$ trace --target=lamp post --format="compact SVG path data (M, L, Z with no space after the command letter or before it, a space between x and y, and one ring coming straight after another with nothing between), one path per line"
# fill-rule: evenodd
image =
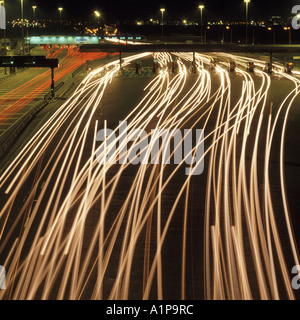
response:
M162 8L160 10L162 14L162 43L164 40L164 14L165 10L166 9Z
M24 2L25 1L21 0L21 22L22 38L22 49L24 55L25 53L25 46L24 31Z
M24 42L24 5L23 0L21 0L21 22L22 34L22 38Z
M62 14L63 8L61 7L58 8L60 15L60 34L62 31Z
M289 44L291 45L291 41L292 43L291 38L291 28L289 27L284 27L284 30L287 31L288 31L289 38L288 43Z
M198 8L200 9L201 23L201 43L203 43L203 13L204 5L199 5Z
M250 1L251 0L244 0L244 1L246 5L246 46L248 43L248 9L250 8L248 8Z
M5 30L6 26L4 26L3 33L3 43L4 51L4 55L6 55L6 28ZM5 1L3 0L4 1L0 1L0 5L4 7L4 11L5 9ZM5 69L5 75L6 73L6 67ZM5 23L6 25L6 20Z
M204 35L205 39L205 45L207 42L207 31L211 29L211 28L212 27L208 26L206 27L205 28L205 37Z
M232 28L231 28L228 26L226 26L226 30L230 30L230 42L232 45L233 41ZM223 38L224 40L224 37Z
M268 27L268 31L272 31L273 29L273 43L275 46L276 40L275 28Z
M97 19L98 25L99 25L100 20L100 16L101 16L99 11L94 11L94 13Z
M33 12L33 20L35 23L36 17L36 12L37 6L32 6Z

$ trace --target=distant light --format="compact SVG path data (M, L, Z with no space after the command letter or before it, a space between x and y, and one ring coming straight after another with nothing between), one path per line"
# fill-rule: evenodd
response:
M250 3L250 0L244 0L245 3Z
M94 12L96 16L96 17L100 17L101 15L99 11L94 11Z
M58 8L59 11L63 11L63 8L61 7Z
M165 12L165 9L163 8L160 9L161 12Z
M198 8L200 9L204 9L206 7L203 5L199 5Z

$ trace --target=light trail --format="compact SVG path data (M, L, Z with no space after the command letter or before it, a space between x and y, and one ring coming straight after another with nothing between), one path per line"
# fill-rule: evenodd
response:
M0 105L0 125L4 123L12 117L19 111L23 109L26 110L29 104L36 99L41 98L41 95L49 89L51 84L50 75L51 71L47 70L37 75L37 76L7 93L1 96ZM85 54L79 52L79 49L71 46L67 49L67 53L60 61L60 65L55 74L55 83L67 75L70 74L80 66L86 63L87 60L92 61L106 57L104 53L89 53ZM57 58L66 50L62 47L50 54L48 53L49 58Z
M299 257L288 206L284 169L284 142L289 112L299 92L299 80L294 76L275 71L294 83L295 89L288 94L278 109L275 118L267 103L272 82L271 77L260 70L256 71L257 80L244 70L245 63L254 59L239 57L236 73L241 80L240 97L234 103L231 77L226 69L217 65L218 87L214 91L211 75L203 66L211 63L208 56L196 54L197 74L189 75L186 65L193 60L192 54L177 53L179 72L171 77L166 66L172 61L172 54L160 53L156 55L162 70L146 87L144 97L126 118L128 139L131 143L127 150L126 136L118 136L116 145L112 138L122 127L122 123L110 134L105 121L104 129L109 135L98 148L96 138L99 122L94 123L94 117L100 108L105 91L119 71L119 61L113 61L90 73L72 95L28 142L0 177L0 188L7 194L0 210L1 233L0 254L6 251L7 285L10 291L0 292L0 298L7 299L80 299L86 297L93 299L130 299L136 263L140 266L142 288L138 294L141 299L165 299L165 275L169 266L163 255L163 250L170 227L180 208L182 212L182 243L179 250L181 270L179 297L185 300L187 296L187 273L192 267L188 265L188 220L191 213L193 176L183 176L169 208L164 205L164 195L183 168L188 157L195 161L197 149L204 139L206 147L203 158L208 161L204 214L200 218L204 223L203 243L193 243L197 248L204 247L204 298L209 299L251 299L258 295L263 299L278 299L286 293L288 299L294 299L276 220L279 213L275 212L270 180L270 162L275 130L279 127L280 115L284 112L280 154L280 176L282 201L291 250L295 264L299 264ZM176 146L169 156L161 146L156 157L160 160L157 165L146 161L137 167L128 184L128 189L118 208L113 208L119 192L132 165L123 161L114 166L112 159L124 160L127 154L134 154L137 161L144 151L150 158L150 146L141 150L141 142L150 140L150 145L157 137L149 134L141 139L135 134L136 127L149 133L149 128L173 132L177 129L183 130L187 124L192 131L200 126L206 132L180 163L169 171L166 163L174 157ZM151 54L147 53L124 58L124 67L137 59L148 58ZM20 206L18 200L36 171L35 180ZM136 262L136 252L142 244L144 253L142 261ZM87 221L95 216L92 230L87 228ZM264 149L263 166L259 160L260 149ZM231 59L236 56L219 54L220 59ZM189 77L193 77L193 86L188 86ZM13 236L16 230L21 230L17 238ZM280 288L278 280L282 276L283 283ZM7 225L13 214L14 223ZM256 278L257 287L249 278ZM266 130L263 125L268 114ZM264 65L260 60L254 60L257 64ZM266 139L260 139L264 130ZM98 162L99 157L106 160L102 163ZM191 165L192 174L197 168ZM18 215L13 209L19 206ZM265 173L259 177L260 169ZM263 193L259 188L264 185Z

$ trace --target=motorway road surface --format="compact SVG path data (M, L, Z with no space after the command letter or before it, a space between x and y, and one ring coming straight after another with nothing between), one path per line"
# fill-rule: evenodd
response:
M28 128L1 162L0 183L0 263L7 269L7 290L0 293L1 299L274 299L298 299L300 294L291 287L292 266L299 264L298 246L300 242L299 203L298 199L300 176L299 149L299 74L287 75L278 68L271 77L262 71L263 61L256 60L256 74L248 74L245 63L254 59L223 54L197 55L197 74L189 73L192 54L161 54L155 56L161 66L161 71L153 77L124 77L119 72L118 60L91 72L72 96L61 105L44 110ZM115 157L119 159L131 154L141 161L140 155L150 156L143 142L149 142L151 130L156 128L163 130L204 129L205 135L193 140L194 149L189 155L193 160L204 139L205 148L204 171L201 175L186 175L187 158L175 165L172 150L169 158L161 144L158 153L158 164L151 164L148 158L143 165L112 163ZM119 132L119 120L127 122L129 144L125 153L125 140L121 138L116 145L109 136L104 142L97 142L97 132L103 128L112 138L110 129ZM134 66L136 59L142 59L144 66L152 66L152 54L142 54L125 58L125 65ZM175 55L179 59L179 72L171 75L166 67L173 59ZM217 70L209 71L210 55L218 59ZM233 59L238 63L235 73L227 72L228 62ZM143 129L147 134L138 140L135 129ZM171 160L166 166L163 160Z

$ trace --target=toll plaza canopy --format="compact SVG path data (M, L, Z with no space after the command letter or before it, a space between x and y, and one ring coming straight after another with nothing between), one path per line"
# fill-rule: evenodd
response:
M81 36L32 36L28 38L31 45L45 45L49 44L62 45L74 45L79 44L77 45L84 44L98 44L99 42L99 37Z
M71 36L60 35L56 36L32 36L26 39L28 40L31 45L80 45L84 44L95 45L99 44L100 41L113 40L118 40L118 37L113 37L105 36L101 37L95 36ZM142 40L142 36L131 35L127 35L125 36L120 36L119 39L123 41L127 41L125 40L132 41L138 41Z
M189 44L128 44L125 42L123 43L119 43L85 44L81 45L80 50L83 52L111 52L109 53L118 52L222 52L245 53L296 53L300 54L300 45L231 45L229 44L217 45Z

